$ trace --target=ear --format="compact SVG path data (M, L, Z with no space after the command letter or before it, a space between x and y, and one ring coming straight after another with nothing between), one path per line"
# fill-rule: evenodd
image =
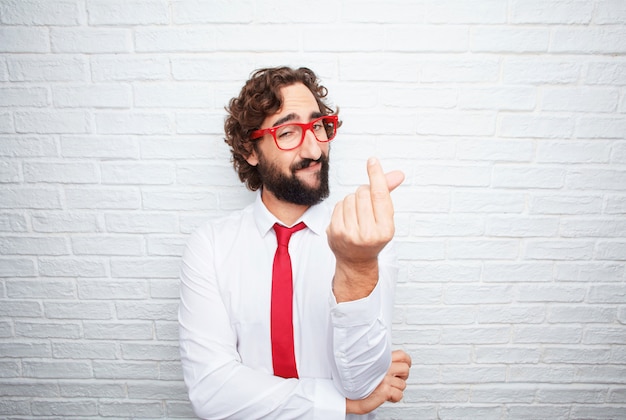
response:
M249 165L253 166L257 166L257 165L259 161L255 150L253 149L251 152L245 159Z

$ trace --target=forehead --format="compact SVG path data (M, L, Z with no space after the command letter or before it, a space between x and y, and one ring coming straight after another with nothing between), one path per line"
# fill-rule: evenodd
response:
M297 83L292 85L282 87L280 91L282 98L282 107L271 117L278 118L286 114L294 113L301 118L308 118L312 112L319 112L320 110L317 102L312 92L302 83Z

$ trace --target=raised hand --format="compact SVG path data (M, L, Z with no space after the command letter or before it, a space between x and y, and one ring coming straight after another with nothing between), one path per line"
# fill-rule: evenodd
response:
M370 184L361 186L354 192L336 204L327 233L329 245L335 255L337 263L333 288L337 302L359 299L368 295L376 285L378 277L378 254L392 238L395 230L393 217L394 213L390 192L402 183L405 174L396 170L385 175L378 160L370 157L367 166L368 175Z

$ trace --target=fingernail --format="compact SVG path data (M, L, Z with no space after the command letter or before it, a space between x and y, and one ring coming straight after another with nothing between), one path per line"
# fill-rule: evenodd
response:
M377 159L374 157L370 157L368 160L368 165L370 165L371 166L376 164L377 163Z

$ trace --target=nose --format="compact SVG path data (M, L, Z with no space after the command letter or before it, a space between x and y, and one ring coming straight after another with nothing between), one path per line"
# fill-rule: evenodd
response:
M300 154L302 158L306 158L316 160L320 158L322 154L321 143L317 141L316 137L311 129L307 129L304 134L303 142L300 148Z

